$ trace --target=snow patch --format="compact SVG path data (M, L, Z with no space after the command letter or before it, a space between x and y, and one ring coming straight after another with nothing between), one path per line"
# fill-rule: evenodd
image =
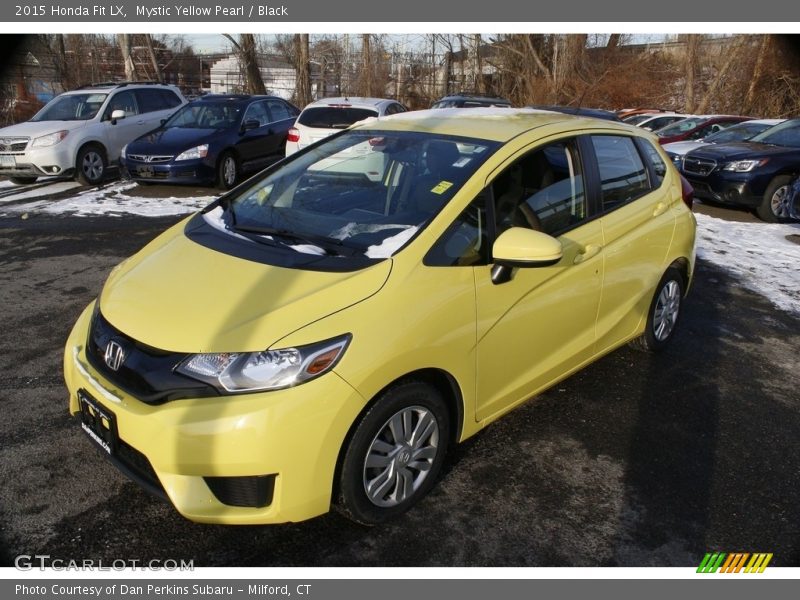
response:
M365 255L370 258L387 258L391 256L414 236L419 227L411 227L395 235L383 240L381 244L371 246L366 250Z
M787 240L787 235L800 235L800 226L793 224L775 224L731 222L695 212L698 225L697 232L697 256L730 271L745 287L765 296L780 309L791 312L800 313L800 245Z

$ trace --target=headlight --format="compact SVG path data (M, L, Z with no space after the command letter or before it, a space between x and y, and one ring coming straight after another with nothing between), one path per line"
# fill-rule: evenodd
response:
M120 152L120 155L121 159L126 159L126 156L127 144L123 146Z
M331 370L339 361L350 341L352 335L348 334L333 339L306 346L246 353L231 353L197 354L190 356L177 367L177 372L194 379L210 384L222 392L248 392L279 389L295 386L315 378Z
M34 139L31 145L32 148L53 146L63 140L69 132L68 130L63 130L54 133L39 137Z
M204 158L208 155L208 144L204 144L192 148L185 151L176 157L176 161Z
M766 159L752 160L747 160L733 161L728 163L723 166L723 170L737 172L751 172L754 168L759 167L767 163L769 159L765 158Z

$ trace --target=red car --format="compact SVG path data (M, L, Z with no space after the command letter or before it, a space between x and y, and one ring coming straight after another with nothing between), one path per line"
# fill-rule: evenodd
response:
M698 140L737 123L753 119L753 117L725 115L707 115L690 117L674 123L654 132L658 137L661 144L687 140Z

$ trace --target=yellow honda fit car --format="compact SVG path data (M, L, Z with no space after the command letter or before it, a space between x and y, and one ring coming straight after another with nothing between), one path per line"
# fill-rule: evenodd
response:
M553 384L628 341L648 350L662 349L673 336L694 268L695 221L679 175L650 133L625 125L540 111L487 108L421 111L366 121L308 147L252 179L170 229L112 271L100 295L80 316L67 342L63 365L73 413L92 442L126 475L170 501L182 515L194 521L233 524L296 522L319 515L334 506L359 523L377 524L408 509L433 487L448 449Z

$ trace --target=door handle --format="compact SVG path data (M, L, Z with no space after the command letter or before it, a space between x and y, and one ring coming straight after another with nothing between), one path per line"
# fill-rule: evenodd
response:
M145 124L145 121L143 120L139 121L136 122L138 123L136 124L141 125Z
M593 244L589 244L577 253L573 261L574 264L578 264L582 263L591 258L597 255L601 250L602 246Z
M667 211L668 207L668 205L664 202L659 202L656 206L653 212L653 217L659 216L663 214Z

